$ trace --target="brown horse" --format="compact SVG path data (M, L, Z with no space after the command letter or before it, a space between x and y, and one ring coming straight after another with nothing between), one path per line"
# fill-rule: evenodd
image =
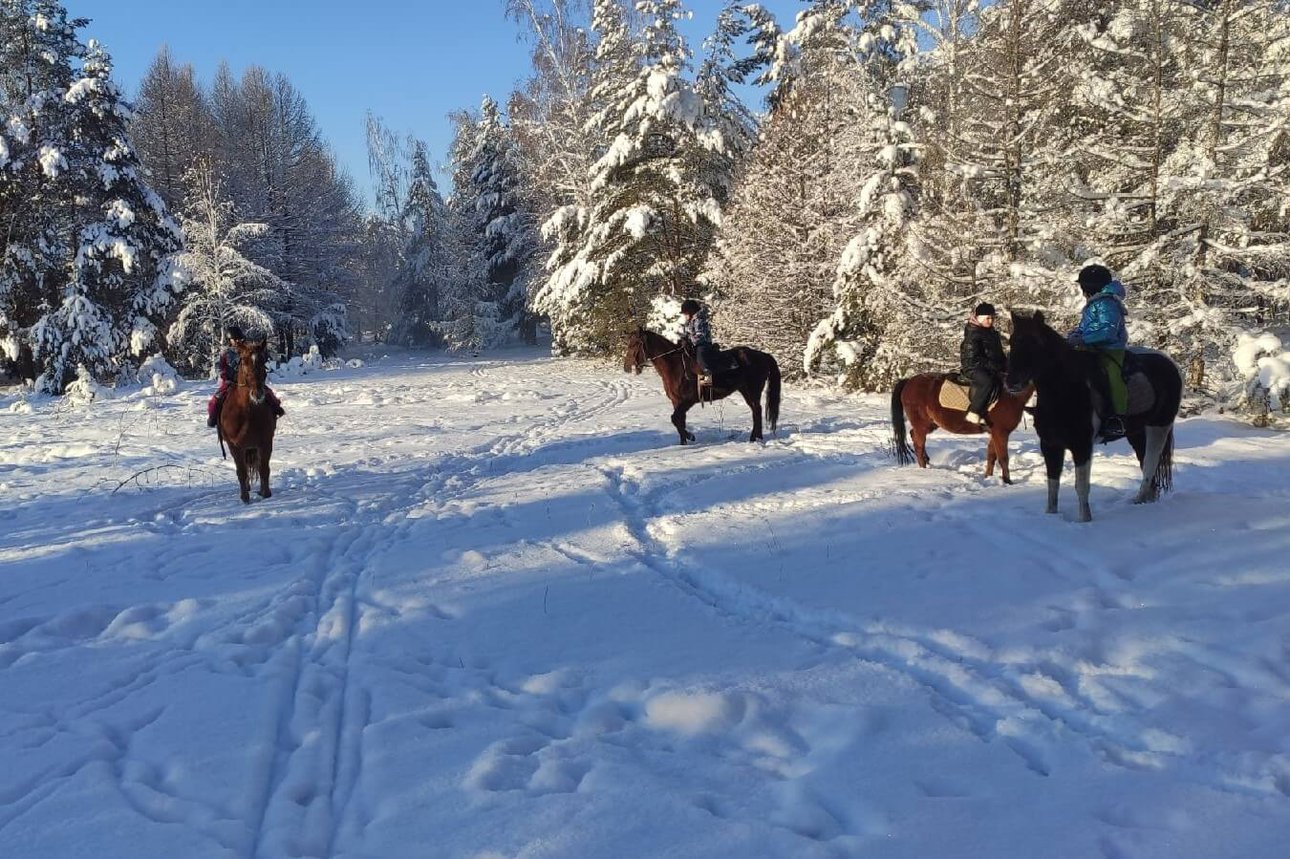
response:
M676 426L682 446L696 439L686 426L686 412L701 400L692 351L642 327L629 336L624 361L624 371L639 374L647 362L651 362L663 381L665 391L673 406L671 422ZM737 392L742 395L752 412L753 426L749 441L762 440L762 415L759 408L762 392L766 389L765 418L772 432L776 431L781 395L781 374L774 357L764 352L741 346L722 354L733 356L738 369L716 373L713 384L702 389L702 400L719 400Z
M903 465L916 461L923 469L929 465L925 445L927 435L939 427L956 434L989 433L985 476L992 477L996 461L1000 464L1003 483L1011 484L1007 446L1009 437L1021 421L1025 404L1033 391L1033 386L1027 386L1014 395L1000 385L999 398L988 411L989 426L973 424L965 419L965 410L945 408L939 401L941 389L948 376L944 374L921 374L899 381L892 392L891 409L894 451L898 462ZM912 451L906 440L906 415L909 420L913 446Z
M226 440L235 462L241 499L245 504L250 502L250 469L258 469L260 481L259 495L265 498L272 497L269 484L271 455L277 419L272 406L266 397L267 359L266 341L241 341L234 343L239 355L236 385L227 392L220 413L218 427L221 447Z

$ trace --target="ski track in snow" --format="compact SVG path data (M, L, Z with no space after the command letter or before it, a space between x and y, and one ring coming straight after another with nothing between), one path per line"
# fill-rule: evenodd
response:
M1013 488L982 477L984 439L931 436L932 470L892 468L884 398L851 398L787 389L780 434L750 446L742 402L690 412L701 443L679 449L657 378L616 376L604 366L518 354L515 360L390 360L279 385L289 411L275 451L274 498L243 506L199 419L206 390L193 384L171 399L131 395L79 409L43 400L27 415L0 397L0 485L17 503L0 514L0 673L17 693L0 702L0 736L10 760L0 776L0 854L45 856L92 837L106 856L637 855L1036 855L1134 857L1205 856L1239 832L1251 857L1289 837L1290 749L1282 718L1290 701L1286 490L1266 475L1289 459L1276 436L1204 418L1180 426L1176 494L1149 508L1128 505L1135 469L1127 450L1097 454L1091 526L1069 522L1074 486L1063 485L1062 517L1042 515L1043 465L1031 432L1013 435ZM962 838L980 818L1011 821L994 840ZM1139 798L1145 789L1171 796L1183 811Z

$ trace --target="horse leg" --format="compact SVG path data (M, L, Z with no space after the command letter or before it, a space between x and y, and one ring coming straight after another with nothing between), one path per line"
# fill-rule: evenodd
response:
M928 468L929 460L926 450L926 437L936 427L920 415L910 419L910 436L914 449L916 459L920 468Z
M1145 503L1157 500L1159 496L1159 489L1156 479L1156 473L1172 427L1147 426L1145 431L1146 437L1145 452L1141 459L1143 477L1134 503Z
M1041 441L1040 446L1045 462L1047 478L1047 504L1045 512L1049 514L1056 514L1058 510L1058 501L1060 481L1065 451L1062 447Z
M995 438L992 431L987 440L987 457L985 471L985 476L988 478L993 476L995 466L997 459L995 445Z
M1002 480L1005 485L1011 485L1009 468L1008 449L1007 449L1009 433L1001 430L997 422L995 426L991 428L990 437L990 456L991 460L997 459L1000 466ZM992 475L992 469L987 467L987 477Z
M687 442L695 440L695 436L686 428L686 413L688 410L688 405L677 405L674 409L671 417L671 421L678 431L681 446L687 444Z
M746 386L740 388L740 392L752 411L753 426L749 441L753 442L763 440L762 416L760 409L760 389L753 390Z
M240 499L244 503L250 503L249 473L246 458L246 451L230 444L230 448L234 459L239 488Z
M1091 509L1089 503L1090 483L1092 456L1092 445L1091 438L1087 450L1071 451L1075 463L1076 491L1079 507L1078 522L1088 522L1092 520Z
M259 495L264 498L269 498L272 494L270 487L270 468L269 461L272 448L271 443L265 445L259 452L258 467L260 482Z

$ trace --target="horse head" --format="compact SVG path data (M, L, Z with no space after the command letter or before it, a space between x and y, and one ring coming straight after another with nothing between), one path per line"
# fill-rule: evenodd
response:
M265 402L265 389L268 369L267 364L267 343L264 339L257 341L240 341L235 344L239 357L237 385L248 389L248 397L253 404L260 405Z
M646 332L642 325L629 334L624 359L624 371L639 375L649 360L646 349Z
M1005 384L1010 393L1017 395L1046 371L1056 359L1052 348L1051 339L1058 336L1046 325L1042 311L1036 310L1032 315L1012 311L1011 316L1013 333L1011 337L1005 380Z

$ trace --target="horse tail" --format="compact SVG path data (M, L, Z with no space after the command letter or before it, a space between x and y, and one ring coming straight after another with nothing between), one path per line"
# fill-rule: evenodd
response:
M781 399L781 373L776 360L772 355L768 355L769 364L767 396L765 406L765 417L771 432L776 432Z
M915 462L915 455L907 440L906 424L904 408L902 401L903 390L910 379L901 379L895 386L892 393L891 406L891 415L893 435L892 444L893 453L899 465L907 465Z
M1171 490L1173 485L1173 465L1174 431L1171 425L1153 477L1153 482L1158 492L1166 492Z
M249 448L246 452L245 458L246 466L249 472L254 472L258 470L260 458L260 452L259 448Z

